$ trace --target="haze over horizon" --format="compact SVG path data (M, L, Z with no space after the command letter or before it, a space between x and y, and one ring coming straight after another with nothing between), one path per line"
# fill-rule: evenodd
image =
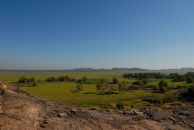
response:
M85 68L111 68L116 67L123 68L131 68L136 67L146 69L168 69L186 67L194 67L194 62L193 58L194 54L194 1L190 0L141 0L82 0L62 0L55 1L49 0L35 0L31 1L17 0L2 0L0 3L0 69L31 69L62 69Z

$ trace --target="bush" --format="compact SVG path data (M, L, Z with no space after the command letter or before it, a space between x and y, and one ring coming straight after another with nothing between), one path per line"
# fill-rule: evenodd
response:
M21 77L18 79L18 83L25 84L27 84L32 87L36 86L36 83L34 78L27 78L22 76L23 77Z
M83 87L83 84L77 84L76 87L76 91L78 92L82 91Z
M22 76L23 77L21 77L18 79L18 83L28 83L35 82L35 79L33 78L27 78Z
M143 101L148 102L154 104L162 104L162 100L158 98L156 98L152 97L154 98L149 98L143 99Z
M45 79L45 81L50 82L61 82L70 81L74 81L76 80L67 76L61 76L57 77L56 78L54 77L49 77Z
M97 91L100 91L104 92L106 87L106 84L104 83L100 83L96 85Z
M121 102L120 102L116 104L117 109L124 109L124 104Z
M18 80L18 83L25 83L29 80L28 79L22 76L22 78L21 76Z
M113 78L112 81L113 84L116 84L120 81L116 78Z
M171 103L178 100L179 93L178 95L178 93L175 93L171 94L165 94L165 96L159 97L161 96L157 97L152 97L144 99L141 100L154 104L161 105L159 104Z
M185 79L184 75L181 75L177 73L172 73L167 76L168 79L172 79L172 82L181 82L185 80Z
M186 91L180 94L180 98L186 99L186 100L190 101L194 101L194 83L193 85L189 87Z
M147 81L145 80L138 80L140 81L136 81L131 84L134 85L138 85L138 86L142 87L147 84Z
M172 82L179 82L186 81L188 83L193 83L194 81L194 72L189 72L183 75L181 75L177 73L171 73L168 75L157 73L135 73L123 74L124 79L125 78L129 78L142 79L161 79L165 78L172 79Z
M29 82L29 86L31 87L35 87L36 86L36 82L32 81L34 82Z
M118 84L118 90L120 91L124 91L128 90L126 82L122 82Z
M194 82L194 78L189 75L187 76L186 77L186 83L193 83Z
M162 80L159 82L159 90L157 90L161 93L163 93L167 92L168 83L166 81Z
M173 95L169 96L165 97L167 98L162 99L162 102L165 103L171 103L178 100L178 96L176 95Z
M60 82L64 82L66 78L65 76L61 76L59 77L58 78L59 83Z
M83 77L82 78L77 80L77 83L80 83L85 84L90 83L90 80L86 77L85 76Z
M161 79L165 77L165 75L164 74L156 73L133 73L135 74L129 73L131 74L123 74L124 79L125 78L129 78L142 79Z
M47 80L45 81L50 82L56 82L58 80L54 77L50 77L45 79Z

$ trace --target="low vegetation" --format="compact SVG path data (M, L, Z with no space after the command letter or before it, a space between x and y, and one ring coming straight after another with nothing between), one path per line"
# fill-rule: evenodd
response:
M149 104L162 104L186 99L189 100L193 99L193 87L191 87L194 80L194 73L192 72L187 73L183 74L173 73L134 73L124 74L120 72L86 72L68 72L64 73L30 73L0 74L0 78L4 81L22 87L22 89L28 92L32 95L47 99L53 101L73 106L82 107L87 107L112 108L117 108L119 109L131 107L138 107Z
M36 86L36 82L34 78L27 78L23 76L18 79L18 83L23 84L25 84L26 86L26 84L31 87L32 87Z
M193 83L194 81L194 72L189 72L187 73L182 75L177 73L164 74L158 73L135 73L123 74L123 77L126 78L142 79L166 79L164 78L168 79L171 79L173 83L174 82L179 82L186 81L188 83Z
M185 92L181 93L180 98L181 98L188 101L194 101L194 84L192 85L187 89L186 90Z

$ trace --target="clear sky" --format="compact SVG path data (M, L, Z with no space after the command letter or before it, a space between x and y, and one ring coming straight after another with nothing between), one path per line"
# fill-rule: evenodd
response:
M150 69L177 68L182 67L194 67L194 0L0 0L0 68L5 69L67 69L85 67L103 68L120 67L140 67Z

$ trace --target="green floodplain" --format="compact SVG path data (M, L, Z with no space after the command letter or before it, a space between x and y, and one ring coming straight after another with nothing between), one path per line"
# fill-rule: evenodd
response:
M146 99L160 100L168 102L176 102L177 100L175 96L180 92L176 89L172 89L177 87L177 86L181 87L186 87L190 85L184 81L178 82L174 82L170 79L163 79L168 83L168 87L170 90L164 93L156 93L151 90L129 90L108 94L102 94L98 92L97 88L97 84L91 83L83 83L82 88L79 92L75 92L78 83L74 82L48 82L44 80L48 78L53 77L68 76L77 80L87 76L87 79L106 79L111 81L113 78L117 78L119 82L127 82L127 87L132 85L138 79L130 78L124 78L123 75L125 73L135 73L133 72L77 72L67 71L69 72L0 72L0 80L6 83L6 84L15 85L19 87L23 90L29 93L30 95L39 97L40 98L58 103L61 103L68 106L78 107L95 108L117 108L118 104L122 104L126 108L136 107L140 107L144 105L148 105L151 103L145 100ZM32 87L27 84L18 83L18 79L23 76L29 78L35 78L36 85ZM146 84L148 86L157 86L161 79L149 79ZM165 72L163 73L167 74L170 72ZM112 86L117 86L117 83Z

